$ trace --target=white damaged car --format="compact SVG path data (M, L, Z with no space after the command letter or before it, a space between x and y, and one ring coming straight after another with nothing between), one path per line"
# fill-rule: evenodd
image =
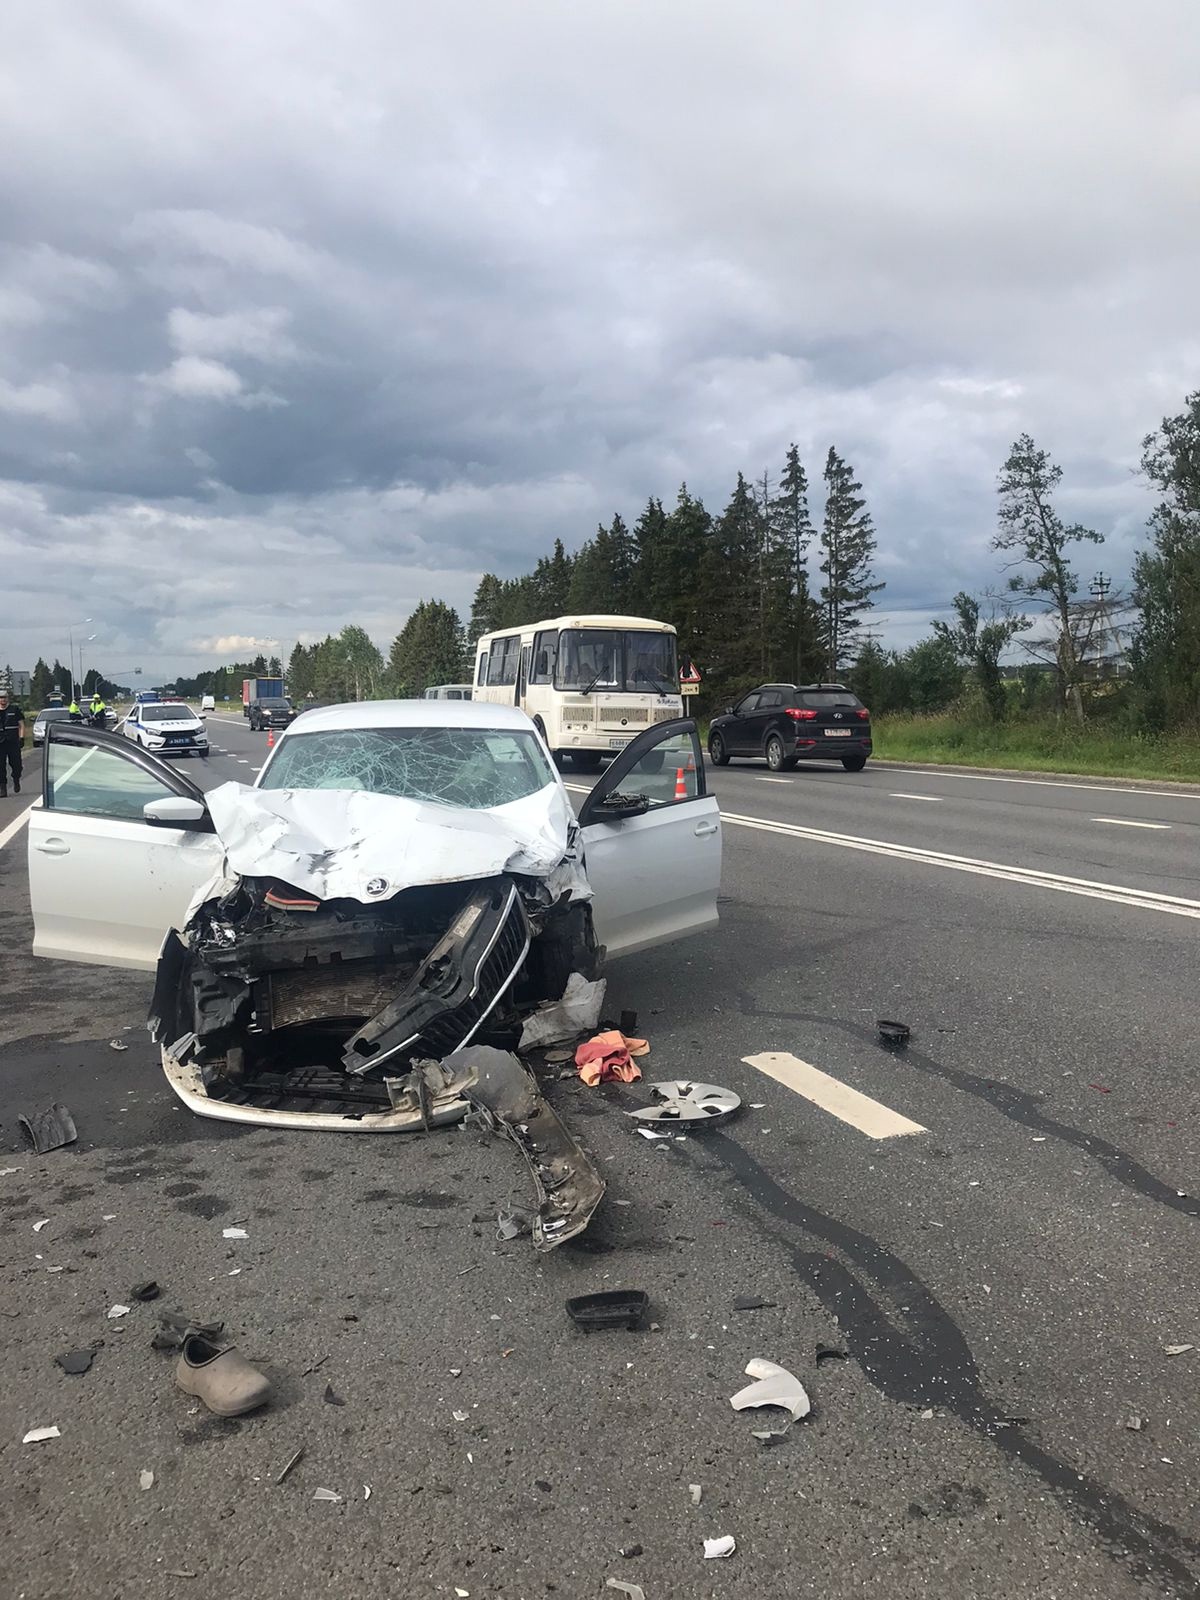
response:
M463 1084L453 1062L482 1054L468 1045L511 1045L534 1008L561 997L572 974L595 979L604 957L634 952L716 926L721 857L720 817L708 793L695 723L686 719L647 729L616 756L574 815L565 787L531 721L519 710L472 702L393 700L312 710L283 733L253 787L231 782L204 793L167 762L119 737L68 723L47 729L42 800L29 815L29 877L37 956L158 972L149 1025L174 1092L200 1115L260 1124L383 1132L428 1127L463 1115Z

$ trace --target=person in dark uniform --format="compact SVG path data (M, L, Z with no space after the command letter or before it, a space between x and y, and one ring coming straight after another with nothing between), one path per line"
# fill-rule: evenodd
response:
M12 703L8 691L0 688L0 799L8 796L8 777L11 770L14 792L20 794L22 770L22 754L21 749L25 731L24 715L20 707Z

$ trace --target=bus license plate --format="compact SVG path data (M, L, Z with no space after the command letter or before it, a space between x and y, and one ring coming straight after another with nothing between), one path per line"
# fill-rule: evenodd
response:
M827 737L850 737L852 730L843 728L837 729L832 729L828 728L824 730Z
M630 741L630 736L624 737L611 737L608 741L608 747L612 749L620 749L625 747Z

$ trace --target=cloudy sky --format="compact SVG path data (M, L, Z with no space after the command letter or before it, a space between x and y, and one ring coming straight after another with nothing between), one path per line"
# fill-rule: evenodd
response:
M1135 471L1140 437L1200 383L1197 285L1200 31L1194 0L976 1L768 0L254 0L46 0L6 9L0 53L0 663L65 655L68 627L90 616L96 665L121 678L137 665L159 678L360 621L385 647L419 598L442 597L466 612L480 571L522 572L557 534L573 548L616 509L632 520L649 493L671 498L682 479L719 509L737 471L775 470L792 439L816 473L832 442L859 470L879 529L884 638L908 643L956 589L993 583L994 476L1012 438L1025 428L1065 466L1064 511L1106 532L1105 569L1125 574L1148 504Z

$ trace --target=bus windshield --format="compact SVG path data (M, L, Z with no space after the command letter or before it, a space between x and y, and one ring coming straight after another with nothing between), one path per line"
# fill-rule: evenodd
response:
M596 690L667 694L677 693L677 674L674 635L655 631L592 629L570 629L561 631L555 669L554 686L560 690L579 691Z

